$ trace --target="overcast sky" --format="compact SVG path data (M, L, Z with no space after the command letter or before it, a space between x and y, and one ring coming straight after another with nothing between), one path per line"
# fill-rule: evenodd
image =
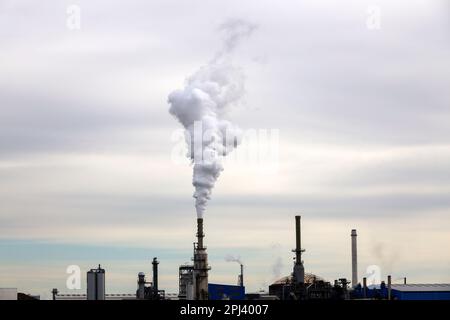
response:
M240 255L245 264L248 291L256 290L291 272L295 214L302 213L305 269L331 281L340 277L350 278L350 229L358 229L360 278L370 265L380 265L382 276L407 277L412 282L450 282L450 169L450 9L448 1L311 1L304 3L289 1L194 1L190 0L114 1L48 1L0 0L0 287L13 287L47 297L54 286L65 292L66 266L78 264L84 272L101 263L107 271L107 290L111 293L134 293L138 271L151 272L150 258L157 255L161 262L161 288L177 293L177 267L190 259L195 233L195 216L191 166L172 162L173 134L182 127L168 112L167 95L182 86L186 78L208 62L222 45L218 26L230 19L243 19L258 26L252 35L240 44L232 59L246 74L246 101L229 116L243 129L275 129L279 135L277 170L244 162L227 164L219 178L205 214L206 239L211 264L210 282L235 284L239 267L223 258L228 254ZM81 11L80 28L71 29L69 7L74 3ZM380 13L380 20L372 20L374 11Z

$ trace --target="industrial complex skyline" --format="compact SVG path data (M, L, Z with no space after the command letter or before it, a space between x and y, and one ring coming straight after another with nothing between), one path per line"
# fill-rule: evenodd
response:
M277 132L276 156L268 163L255 164L248 160L227 163L214 188L204 215L210 282L236 284L240 266L227 261L227 255L240 256L244 264L246 289L253 292L292 272L292 251L296 244L292 216L302 215L302 242L305 273L313 273L330 281L344 276L351 280L351 229L358 229L358 278L365 276L367 267L379 266L382 280L390 273L395 284L405 277L416 283L450 283L450 251L441 249L450 243L450 77L449 9L447 1L378 1L380 24L370 28L371 1L345 1L345 5L326 0L300 4L227 1L129 1L125 7L118 1L75 1L80 11L80 25L72 29L68 23L72 1L50 1L39 3L24 1L1 1L0 7L0 287L16 287L21 291L51 298L52 287L66 293L86 293L86 272L100 264L106 269L106 293L135 293L137 272L150 273L153 256L159 259L159 284L167 293L178 292L178 265L190 262L196 226L191 166L175 162L173 156L180 127L169 114L168 93L185 85L185 78L207 63L222 43L218 26L229 19L246 17L257 29L233 54L233 61L246 74L244 103L233 111L233 119L244 130ZM66 290L67 266L80 265L82 278L81 290ZM242 144L237 151L249 151Z

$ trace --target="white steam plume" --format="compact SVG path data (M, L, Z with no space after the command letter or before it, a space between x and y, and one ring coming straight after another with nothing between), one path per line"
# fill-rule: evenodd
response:
M177 118L186 130L185 135L188 148L188 156L193 164L193 179L195 204L198 217L202 217L216 181L223 169L222 158L232 151L240 142L241 130L235 125L224 118L231 106L238 104L244 93L244 77L241 70L230 63L229 55L236 47L239 41L251 34L255 26L242 20L230 20L220 26L219 30L224 34L223 46L208 65L202 67L186 80L184 89L176 90L169 94L168 99L170 106L169 112Z
M225 257L225 261L230 262L236 262L240 264L241 265L243 264L240 257L239 256L227 255Z

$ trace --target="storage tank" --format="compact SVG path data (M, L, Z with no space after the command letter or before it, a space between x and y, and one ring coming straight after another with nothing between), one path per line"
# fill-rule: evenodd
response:
M138 277L138 287L136 295L136 298L141 300L145 298L145 285L146 281L145 280L145 275L143 272L139 272Z
M97 269L92 269L87 272L87 300L105 300L105 270L99 265Z

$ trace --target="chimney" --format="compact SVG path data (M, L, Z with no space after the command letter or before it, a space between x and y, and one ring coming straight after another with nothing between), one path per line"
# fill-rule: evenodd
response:
M152 262L153 270L153 292L154 298L158 298L158 266L159 262L158 262L156 257L154 257Z
M299 284L304 283L304 268L302 260L301 255L305 250L301 248L301 216L297 215L296 217L295 215L295 220L296 226L295 224L296 232L296 247L293 251L296 255L293 273L293 276L295 284Z
M407 282L406 280L408 279L405 277L404 278L404 283L406 286Z
M240 286L243 287L244 285L244 273L243 268L244 270L243 264L240 264L240 268L241 272L240 277Z
M388 285L388 300L391 300L391 292L392 288L391 275L388 275L387 279Z
M363 298L367 298L367 279L365 276L363 279Z
M352 263L352 287L355 287L358 283L358 279L357 260L357 234L356 229L352 229L351 232L351 243Z
M201 249L203 248L203 240L204 236L203 229L203 220L202 218L198 218L197 221L197 238L198 248Z
M197 244L194 243L194 300L208 300L208 271L211 269L208 265L206 247L204 247L203 242L204 235L203 230L203 219L198 217L197 222Z

